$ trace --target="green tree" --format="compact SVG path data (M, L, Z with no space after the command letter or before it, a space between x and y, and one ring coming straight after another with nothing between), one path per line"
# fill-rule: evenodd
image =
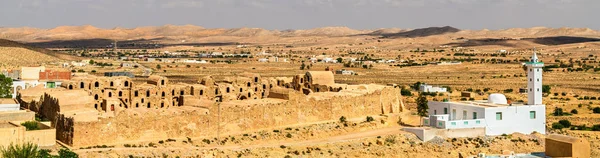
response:
M94 60L90 60L89 63L91 65L92 65L96 62Z
M9 146L4 147L0 148L1 157L8 158L36 158L40 157L40 154L38 146L31 143L22 144L20 145L11 143Z
M550 93L551 87L548 85L543 85L542 88L542 92L545 93Z
M160 70L161 69L161 65L157 64L156 67L156 69Z
M426 117L428 114L428 101L426 97L421 92L416 100L417 106L417 114L422 117Z
M338 63L342 63L343 61L343 59L342 58L338 58L336 59Z
M12 95L10 91L11 89L12 83L12 79L9 77L4 76L3 74L0 74L0 98L12 98Z
M563 113L563 109L562 108L558 108L558 107L554 109L553 115L556 116L561 116L565 113Z

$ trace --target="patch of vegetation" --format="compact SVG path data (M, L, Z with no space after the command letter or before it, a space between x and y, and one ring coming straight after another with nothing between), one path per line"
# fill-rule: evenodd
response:
M20 124L25 127L27 131L36 130L40 130L40 128L37 122L35 121L27 121Z
M347 120L345 116L341 116L339 119L340 122L342 123L346 123Z
M370 116L367 116L366 118L366 122L370 122L374 121L374 118Z
M598 114L600 113L600 107L596 107L592 109L593 113Z

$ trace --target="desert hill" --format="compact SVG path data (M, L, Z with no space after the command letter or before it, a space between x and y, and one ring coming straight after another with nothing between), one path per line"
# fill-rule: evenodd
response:
M492 45L513 47L543 45L554 45L589 42L595 42L600 36L600 31L584 28L550 28L544 27L522 28L516 28L497 30L462 30L450 26L421 28L415 29L385 28L373 30L357 30L346 27L326 27L301 30L270 30L259 28L234 28L230 29L220 28L207 28L191 25L172 25L125 28L118 27L110 29L104 29L86 25L84 26L62 26L50 29L43 29L26 27L18 28L0 28L0 39L5 39L32 44L39 47L50 48L60 47L65 45L77 47L105 47L118 40L120 44L130 43L143 44L190 45L215 45L245 43L269 44L276 43L292 43L305 45L316 44L348 44L341 41L353 41L359 38L382 38L401 43L434 43L438 45L450 44L460 46L488 46ZM393 42L388 44L393 47ZM329 43L321 43L329 40Z
M36 66L44 63L64 61L73 60L80 60L80 58L60 53L56 53L52 51L46 49L34 47L17 42L8 40L0 39L0 61L2 67L13 66Z

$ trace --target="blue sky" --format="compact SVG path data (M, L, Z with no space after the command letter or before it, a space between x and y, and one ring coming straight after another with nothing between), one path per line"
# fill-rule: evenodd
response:
M0 4L0 27L20 27L24 26L44 28L51 28L63 25L91 25L102 28L150 26L159 26L167 24L182 25L189 24L212 28L227 28L254 27L283 30L288 29L306 29L329 26L345 26L355 29L402 28L417 28L433 26L451 26L463 29L503 29L507 28L543 26L550 27L586 27L598 30L600 26L600 21L597 17L600 13L600 0L167 0L2 0Z

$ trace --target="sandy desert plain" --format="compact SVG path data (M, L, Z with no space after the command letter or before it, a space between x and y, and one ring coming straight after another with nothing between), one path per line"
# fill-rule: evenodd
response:
M3 68L30 66L42 63L51 68L81 71L100 76L105 72L118 71L130 71L136 75L135 82L146 82L146 71L151 71L152 75L166 76L173 82L197 83L199 78L210 75L218 80L247 72L259 74L264 77L290 77L310 71L317 71L345 69L354 71L356 75L335 75L336 83L397 85L407 90L417 82L450 87L453 92L428 97L429 101L449 98L454 101L465 99L483 100L491 93L503 93L513 102L527 101L527 93L519 93L519 88L526 88L526 74L522 64L529 59L535 47L539 57L546 65L543 82L551 87L551 92L544 94L543 102L546 106L547 124L547 133L563 134L587 139L591 143L592 157L600 157L600 132L589 130L579 130L575 128L553 129L552 124L562 120L569 120L573 125L600 126L600 113L594 113L594 107L600 107L600 31L583 28L519 28L500 30L461 30L450 27L436 27L417 29L354 30L344 27L332 27L303 30L278 31L255 28L225 29L208 29L190 25L180 26L169 25L158 27L101 29L90 26L68 26L51 29L23 28L0 28L0 38L8 40L0 43L0 55ZM292 125L217 137L186 138L118 143L102 147L77 148L71 149L83 157L454 157L474 155L479 153L500 154L508 150L518 153L543 152L545 135L537 133L516 133L501 136L451 139L437 138L427 142L420 141L415 135L401 130L402 126L419 126L419 119L416 115L416 99L418 92L412 88L411 95L402 96L403 102L410 111L399 114L402 119L383 116L373 116L376 121L366 122L364 117L348 119L347 127L338 120ZM62 68L59 63L92 58L97 63L111 63L112 66L91 65L75 68ZM238 57L202 58L198 54L220 52L227 54L251 54L252 57ZM148 56L152 58L204 60L208 63L192 63L147 61ZM279 57L287 62L259 62L260 58ZM323 58L341 59L341 63L319 63ZM118 65L125 62L135 62L141 66L125 68ZM562 116L554 116L557 108L569 113ZM461 98L461 92L472 91L470 98ZM183 52L187 56L169 55L173 52ZM317 62L311 63L310 58L320 58ZM349 61L353 59L366 61L354 63ZM380 59L396 61L378 63ZM439 64L445 62L461 62L452 64ZM116 50L113 41L118 41Z

